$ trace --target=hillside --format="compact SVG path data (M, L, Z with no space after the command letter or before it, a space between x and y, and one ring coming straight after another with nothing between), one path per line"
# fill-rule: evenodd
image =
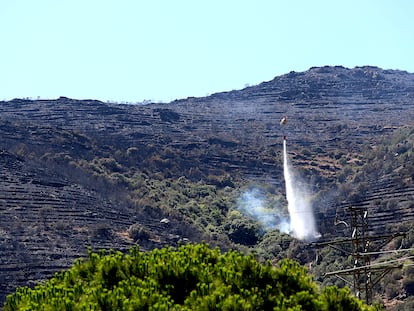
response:
M373 150L381 149L386 139L402 129L412 129L414 117L414 74L371 67L344 68L339 67L312 68L305 72L293 72L245 89L215 94L202 98L187 98L164 104L124 105L88 100L76 100L63 97L55 100L31 100L17 99L0 103L0 161L1 165L0 196L0 298L18 286L49 277L56 271L70 266L75 258L87 255L87 246L125 250L138 242L143 250L166 245L176 245L180 241L208 241L225 249L253 245L261 241L256 225L236 214L237 199L245 188L254 184L265 188L281 206L284 202L284 182L282 174L282 136L287 135L291 163L311 185L318 224L324 239L341 235L331 227L337 211L350 204L399 207L385 210L375 218L376 229L382 230L403 218L407 221L414 219L412 203L414 184L412 175L401 176L399 166L383 172L377 169L379 176L366 172ZM382 155L384 160L394 163L396 151L390 148ZM280 129L279 120L284 115L289 117L285 129ZM413 156L408 141L405 156ZM355 190L362 181L365 188Z

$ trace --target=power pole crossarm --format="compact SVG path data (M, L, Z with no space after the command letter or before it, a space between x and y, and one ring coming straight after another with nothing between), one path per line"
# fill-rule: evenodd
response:
M380 254L392 252L393 251L380 251L380 249L396 237L407 235L401 232L384 235L369 235L370 232L368 222L368 210L364 207L349 207L348 211L351 217L350 223L351 237L330 241L314 243L313 245L317 248L327 246L340 251L348 255L352 255L354 266L351 268L325 273L324 277L331 276L335 276L347 283L351 285L356 296L360 298L364 297L367 304L372 304L372 289L387 273L393 269L400 269L404 266L400 261L410 257L390 261L371 264L371 257ZM351 251L344 249L338 245L348 245L351 244ZM344 276L351 275L353 278L353 282L348 281Z

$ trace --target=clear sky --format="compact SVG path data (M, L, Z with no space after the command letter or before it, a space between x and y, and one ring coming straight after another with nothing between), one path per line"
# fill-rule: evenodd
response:
M203 96L217 92L240 89L247 85L255 85L291 71L304 71L313 66L340 65L351 68L356 66L371 65L387 69L397 69L414 72L414 0L349 0L343 1L323 0L268 0L211 0L207 1L185 0L1 0L0 5L0 100L25 97L53 99L62 96L73 98L136 102L147 100L167 102L191 96Z

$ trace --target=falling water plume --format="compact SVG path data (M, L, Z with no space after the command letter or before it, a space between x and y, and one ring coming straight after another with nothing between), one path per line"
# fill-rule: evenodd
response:
M287 153L286 141L284 138L283 143L283 154L284 176L286 187L286 195L288 203L288 209L290 217L290 229L294 237L300 240L313 241L320 237L320 235L317 230L314 217L311 203L309 199L309 193L307 193L306 189L295 182L291 173L291 168L288 160Z

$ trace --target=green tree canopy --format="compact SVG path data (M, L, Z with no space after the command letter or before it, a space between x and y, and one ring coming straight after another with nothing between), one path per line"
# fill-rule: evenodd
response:
M247 256L235 251L221 253L219 249L210 249L207 244L187 244L175 249L170 248L156 249L149 252L140 252L138 247L132 248L128 254L113 252L89 253L86 260L77 260L70 270L57 273L55 277L31 289L27 287L20 288L14 293L8 296L4 307L4 311L15 310L348 310L371 310L371 308L352 296L348 289L339 289L333 286L321 291L303 266L291 260L282 260L277 267L269 263L261 264L251 255Z

